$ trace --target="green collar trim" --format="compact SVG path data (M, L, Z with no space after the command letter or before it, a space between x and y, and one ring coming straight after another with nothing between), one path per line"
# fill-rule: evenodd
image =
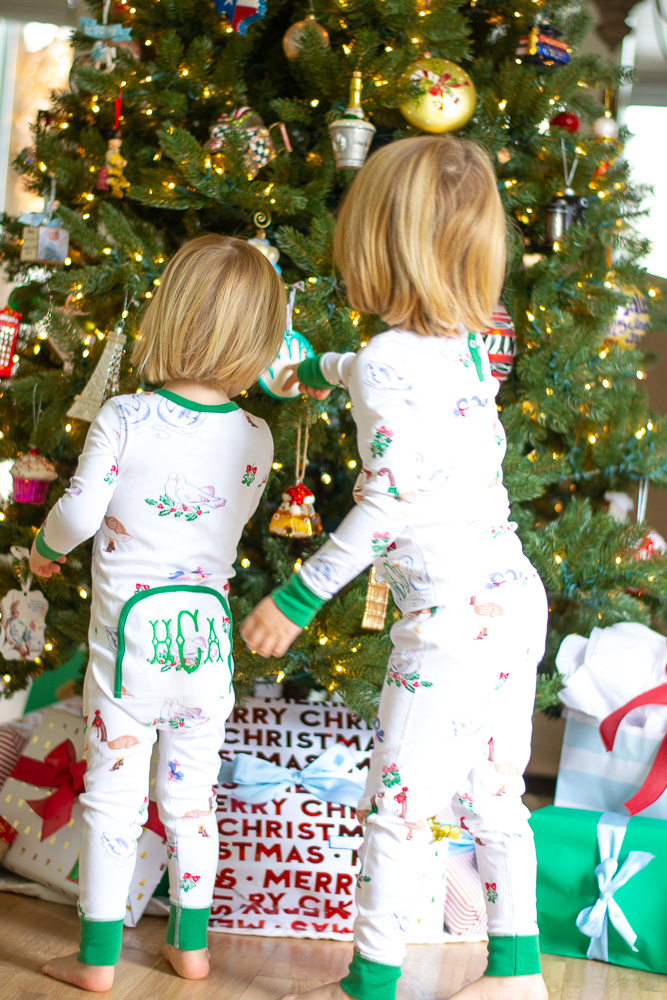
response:
M168 390L163 388L156 390L156 393L187 409L198 411L222 413L229 412L239 409L238 405L231 401L224 404L210 405L199 403L176 394Z

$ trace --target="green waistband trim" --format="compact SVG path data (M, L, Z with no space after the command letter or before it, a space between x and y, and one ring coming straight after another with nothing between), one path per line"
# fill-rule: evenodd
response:
M309 624L322 607L327 602L315 594L306 586L300 578L299 574L294 573L287 582L273 591L271 595L276 605L290 621L302 628Z
M170 400L187 409L204 412L209 412L224 413L239 409L238 405L231 401L223 404L209 405L197 402L172 392L172 391L162 388L154 391L160 395Z
M488 952L488 964L484 975L501 977L510 976L541 974L539 935L525 936L505 936L489 935Z
M64 555L64 554L53 549L45 542L43 534L44 530L44 526L42 526L37 535L35 541L35 546L38 553L44 558L56 561Z
M323 377L320 365L320 359L324 356L320 354L310 358L306 359L299 364L296 372L299 379L302 383L312 388L319 389L328 389L334 386Z
M107 921L98 921L80 917L80 948L77 956L78 962L89 965L111 966L117 964L120 957L122 941L123 919Z
M181 950L198 950L207 947L207 929L211 906L199 909L181 907L172 903L170 907L170 911L166 935L167 944L171 945Z
M397 982L401 974L401 966L391 966L373 962L363 957L359 952L355 950L348 973L341 981L341 986L346 993L358 1000L395 1000Z

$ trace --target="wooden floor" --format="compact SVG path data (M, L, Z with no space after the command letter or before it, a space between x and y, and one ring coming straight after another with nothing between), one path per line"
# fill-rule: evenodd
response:
M160 956L166 928L166 918L144 917L136 929L125 931L123 952L109 1000L278 1000L287 990L303 990L343 976L351 953L347 943L210 934L211 976L205 981L187 982L176 977ZM47 958L71 952L76 944L78 927L75 908L0 892L0 1000L75 1000L84 996L81 991L42 976L38 969ZM667 978L604 964L544 955L545 975L552 1000L667 1000ZM443 1000L484 970L485 944L458 944L445 946L423 945L410 947L399 989L399 1000Z

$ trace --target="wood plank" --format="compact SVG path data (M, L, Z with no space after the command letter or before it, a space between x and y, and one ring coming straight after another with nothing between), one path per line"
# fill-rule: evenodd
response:
M137 928L125 930L122 957L109 998L123 1000L133 997L143 1000L277 1000L289 991L309 989L321 983L339 979L345 972L352 952L348 943L318 940L258 937L210 933L211 974L207 980L196 982L180 980L161 956L167 922L161 917L144 917ZM76 908L0 892L0 1000L77 1000L86 994L43 976L39 969L46 959L75 951L78 939ZM600 963L545 954L542 959L551 1000L667 1000L667 977ZM478 976L485 966L485 944L451 944L444 946L410 945L399 988L399 1000L442 1000Z

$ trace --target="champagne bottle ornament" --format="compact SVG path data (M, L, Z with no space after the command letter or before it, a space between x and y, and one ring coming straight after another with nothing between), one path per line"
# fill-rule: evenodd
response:
M376 130L374 125L366 120L361 105L362 79L360 71L353 71L350 87L349 104L342 119L338 119L329 125L329 131L331 136L336 166L339 169L360 169L364 164L372 138Z
M108 334L102 355L96 366L90 379L81 394L77 396L68 411L68 416L90 422L94 419L107 395L117 392L121 358L126 341L126 337L120 325L116 330Z
M272 534L295 539L305 540L322 531L320 516L314 510L315 497L303 481L307 465L307 454L309 431L306 425L304 437L303 452L301 448L302 425L298 424L297 434L296 482L283 492L281 505L273 515L269 525L269 530Z

